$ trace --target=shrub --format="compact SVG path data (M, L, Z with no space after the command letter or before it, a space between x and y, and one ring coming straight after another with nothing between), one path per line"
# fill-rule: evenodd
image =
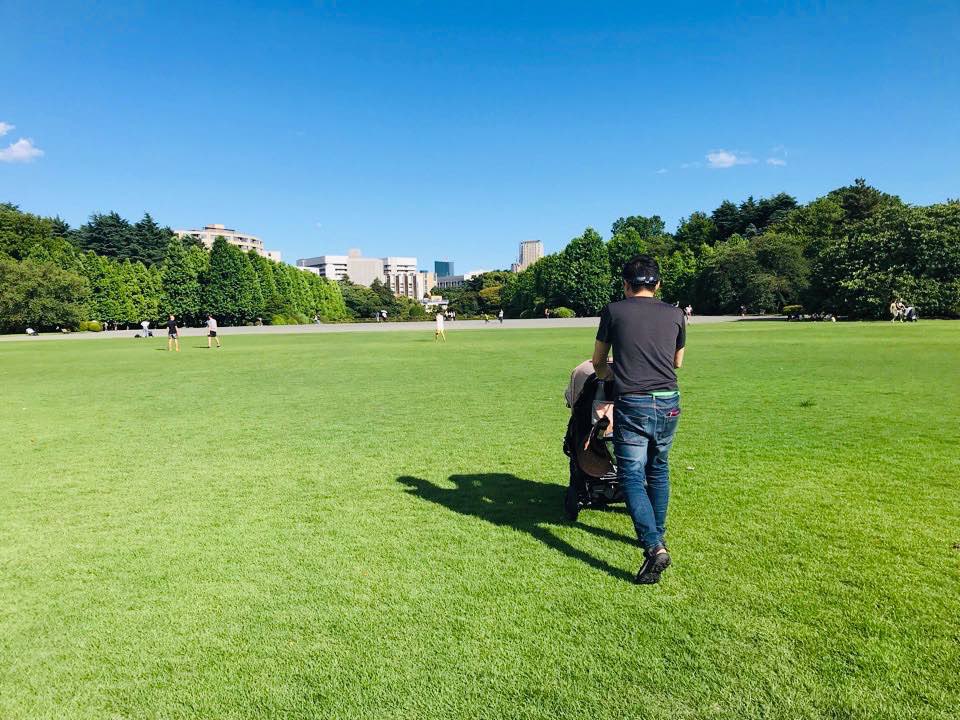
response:
M304 313L299 312L295 312L288 317L289 322L292 324L308 324L310 321Z
M280 314L275 314L270 317L270 325L285 325L289 323L286 317Z
M575 313L572 309L565 307L561 307L554 308L551 312L551 316L557 318L572 318L577 317Z
M99 332L103 329L98 321L81 321L78 325L77 330L82 332L86 331L91 332Z
M788 315L795 315L800 314L804 311L802 305L796 304L792 304L783 306L782 313Z

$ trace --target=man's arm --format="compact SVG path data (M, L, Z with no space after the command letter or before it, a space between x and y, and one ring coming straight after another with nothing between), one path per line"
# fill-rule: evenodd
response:
M674 362L674 368L679 369L682 367L684 355L685 348L681 348L675 351Z
M612 372L608 363L608 355L611 347L609 343L605 343L596 339L592 363L597 376L601 380L607 380L612 378Z

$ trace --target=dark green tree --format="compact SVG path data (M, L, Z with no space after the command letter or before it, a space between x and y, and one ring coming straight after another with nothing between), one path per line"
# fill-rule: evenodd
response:
M38 330L51 330L57 328L75 328L84 318L89 290L86 280L78 274L64 270L49 262L38 262L29 258L19 262L7 256L0 255L0 332L22 332L28 327Z
M674 237L679 249L688 249L698 253L703 245L712 246L718 240L718 231L713 221L703 211L692 212L688 218L682 218Z
M649 216L636 215L636 216L621 217L612 224L611 231L611 235L621 234L628 228L634 229L640 237L645 239L666 234L665 224L661 217L657 215Z
M172 238L168 243L161 269L161 279L162 295L159 303L162 317L172 313L185 324L193 324L198 322L201 310L201 289L200 278L206 261L206 252L194 247L188 250L179 238ZM194 252L200 252L203 257L197 258Z
M563 300L556 305L568 307L581 316L597 315L610 299L610 270L608 253L602 238L593 228L587 228L582 235L571 240L559 255L557 271L557 287L552 296L553 301Z

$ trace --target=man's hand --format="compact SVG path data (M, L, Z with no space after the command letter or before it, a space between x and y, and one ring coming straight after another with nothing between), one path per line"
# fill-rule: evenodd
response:
M601 380L607 380L612 379L613 375L608 363L608 356L610 349L610 345L597 340L595 343L595 348L592 361L596 375Z

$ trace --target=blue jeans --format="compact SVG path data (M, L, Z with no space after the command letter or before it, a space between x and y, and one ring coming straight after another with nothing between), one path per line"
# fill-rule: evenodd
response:
M680 410L680 395L667 397L655 397L648 395L623 395L616 400L614 410L614 444L619 480L641 545L648 550L663 542L669 495L668 455L679 420Z

